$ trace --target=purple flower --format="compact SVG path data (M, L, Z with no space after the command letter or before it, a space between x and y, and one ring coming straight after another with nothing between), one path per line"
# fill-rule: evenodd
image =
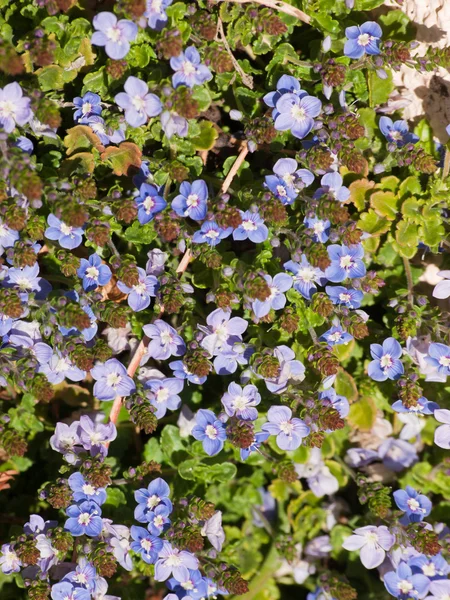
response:
M265 442L271 435L267 432L259 432L255 434L254 440L250 446L246 448L240 450L240 456L241 460L245 461L253 451L254 452L260 449L261 444Z
M200 231L195 232L191 240L195 243L206 243L213 247L219 244L222 239L224 239L230 235L232 231L232 227L230 227L223 229L214 221L205 221L201 226Z
M152 535L159 536L169 526L171 522L168 516L171 513L168 507L162 504L160 504L152 510L146 512L146 517L148 524L148 529Z
M15 142L15 146L21 149L22 151L27 153L31 155L34 149L34 147L33 142L26 137L24 136L19 136Z
M268 229L266 225L264 225L264 221L257 211L255 212L248 210L246 211L240 211L242 222L233 232L233 239L239 241L248 239L255 243L262 243L268 238Z
M431 501L424 495L418 493L415 489L408 485L404 491L402 489L395 491L393 495L398 508L402 511L404 511L410 522L418 522L423 520L423 518L429 515L431 511L432 505Z
M134 541L131 544L131 549L140 554L145 563L152 564L156 563L159 553L163 547L163 542L160 538L150 534L147 530L139 526L131 526L131 535Z
M169 589L174 592L174 594L170 594L163 599L165 600L177 600L181 598L184 600L200 600L213 597L208 592L208 587L205 578L203 578L200 571L189 569L189 575L188 579L181 582L178 581L174 578L169 579L166 584Z
M170 4L171 6L172 0L146 0L146 10L144 15L148 20L148 26L152 29L159 30L163 29L166 24L168 19L167 15L165 11Z
M11 544L4 544L1 546L0 559L0 563L1 569L4 574L8 575L15 572L19 572L22 564L17 554L14 550Z
M363 292L359 290L355 290L351 288L347 288L343 286L326 286L325 290L327 294L330 298L334 304L340 305L344 305L348 308L353 309L358 309L360 306L364 296Z
M290 205L295 199L303 188L312 184L314 180L314 176L308 169L298 169L298 165L297 161L291 158L284 158L277 161L273 167L274 175L265 176L265 184L276 197L285 205Z
M155 415L158 419L165 416L167 409L176 410L181 405L181 398L177 395L183 390L184 384L183 379L171 378L166 378L164 379L153 379L146 382L145 387L150 391L146 396L150 399L150 403L156 408Z
M381 131L388 141L395 144L398 148L402 147L406 144L412 143L413 144L417 143L420 140L418 136L409 132L409 129L406 121L402 120L398 120L394 122L388 117L382 116L379 122L379 126Z
M169 367L174 371L174 377L184 380L185 378L190 383L199 384L203 384L206 380L208 376L199 376L191 373L185 364L181 359L177 361L173 361L169 363Z
M443 554L437 554L437 555L429 557L423 555L411 558L408 563L415 575L417 573L425 575L429 580L437 580L446 578L450 570L450 566L442 555ZM450 587L447 591L450 592Z
M22 301L26 302L28 299L28 293L34 292L37 300L45 299L53 287L44 279L38 276L39 274L39 265L37 262L32 266L27 266L20 268L10 268L7 272L6 282L8 286L14 287L20 294Z
M25 125L32 117L32 112L30 106L30 99L23 96L22 89L18 83L13 82L0 89L0 126L4 129L6 133L10 133L14 130L16 123L19 127Z
M155 214L159 213L166 208L167 204L164 199L160 194L160 190L154 185L143 183L140 187L139 192L139 196L136 197L136 201L138 208L138 220L143 225L153 220Z
M106 501L106 492L104 488L97 488L84 479L83 475L79 472L75 472L68 478L68 483L73 493L73 498L75 502L78 502L86 500L91 500L100 506Z
M226 414L231 417L234 416L244 420L256 420L258 417L258 411L255 407L260 403L261 397L255 385L247 385L244 388L233 382L228 385L228 391L222 396L221 401L225 409Z
M114 130L110 127L107 127L104 120L100 116L94 115L89 118L88 125L92 130L99 138L102 144L105 146L109 145L111 143L117 144L125 140L125 132L126 126L125 122L120 125L118 130Z
M155 581L165 581L172 575L176 580L181 582L186 581L189 577L189 569L195 570L198 569L198 560L194 555L186 551L181 551L176 548L173 548L171 544L165 541L162 549L159 553L159 558L155 566Z
M399 413L406 413L413 414L418 416L423 415L429 415L433 414L435 410L439 409L439 405L436 403L428 400L424 397L420 397L417 401L416 406L406 407L401 400L395 401L392 406L393 410Z
M324 243L329 240L329 235L331 224L328 219L324 220L318 218L316 216L312 217L305 217L304 222L307 228L313 232L311 236L314 241Z
M162 128L164 132L169 140L173 135L177 135L180 137L186 137L188 134L188 121L183 117L174 112L170 112L166 110L161 115L160 119Z
M221 309L217 309L208 315L207 320L208 327L201 326L199 327L206 335L200 345L207 350L211 356L218 354L226 345L230 346L236 342L242 342L242 335L246 330L249 324L245 320L239 317L231 317L231 311L225 311Z
M58 352L53 354L49 362L45 364L41 364L38 369L38 373L42 373L46 376L50 383L57 384L63 382L65 378L75 382L84 380L87 373L74 365L68 358L63 356Z
M179 56L170 58L170 66L176 72L172 77L172 83L175 88L181 85L184 85L190 88L194 87L196 85L202 85L203 83L212 79L212 75L209 69L205 65L201 64L200 56L197 49L193 46L189 46L184 52L181 52Z
M445 449L450 449L450 411L445 409L439 409L434 411L434 416L437 421L444 424L435 429L434 443L438 446Z
M104 46L107 55L114 60L118 60L123 58L128 54L130 47L129 42L135 40L138 32L138 28L136 24L130 21L123 19L118 21L116 16L112 13L108 12L101 12L93 17L93 25L96 30L91 37L91 44L99 46Z
M274 357L278 360L280 365L278 374L276 377L272 378L265 377L264 380L269 391L279 394L286 390L287 387L290 380L297 381L303 381L305 377L305 367L301 362L295 359L295 354L292 349L284 345L280 345L275 348L273 352Z
M81 445L81 441L79 435L79 421L76 421L69 425L61 422L56 424L55 432L50 439L50 445L52 449L63 454L75 452L74 451L76 447Z
M80 558L75 570L64 576L63 581L68 581L78 586L86 588L92 593L94 592L97 578L97 573L95 567L84 557Z
M334 283L338 283L343 281L348 278L350 279L363 277L366 273L366 268L362 260L364 254L364 250L361 244L350 247L344 245L340 246L334 243L327 248L331 264L325 271L325 277L330 281Z
M372 525L367 526L355 529L353 534L344 540L342 547L347 550L352 551L360 550L360 558L363 565L368 569L372 569L377 567L384 561L386 554L395 543L395 536L391 534L386 526L381 526L377 527Z
M214 360L214 368L216 373L220 375L232 374L236 371L238 365L247 365L250 357L254 352L254 348L245 344L241 341L234 341L236 336L233 336L228 340L232 343L221 346Z
M61 247L67 249L73 249L79 246L82 242L83 230L82 228L69 226L64 223L52 214L47 217L47 222L49 226L44 233L45 237L51 240L58 241Z
M275 119L275 128L279 131L285 131L290 130L295 137L302 139L308 135L314 126L314 118L318 116L321 112L322 104L320 100L312 96L307 95L300 98L295 94L289 93L284 95L276 102L276 108L278 115Z
M117 431L114 423L110 422L104 424L100 422L93 422L87 415L83 415L80 417L79 430L80 439L85 450L89 450L92 456L99 454L105 457L107 454L107 447L108 443L116 439Z
M432 366L436 368L438 373L444 376L450 375L450 347L446 345L439 343L430 343L428 350L428 355L426 358L426 362Z
M399 378L404 372L403 363L399 360L402 355L402 349L398 341L391 337L385 340L382 345L378 344L370 344L370 350L373 360L369 365L368 372L369 377L376 381L384 381L388 379L395 380Z
M336 394L336 393L333 387L318 393L318 397L324 406L331 405L339 414L341 418L345 418L349 412L349 402L345 396Z
M395 472L398 472L414 464L418 459L417 453L413 445L401 439L397 440L393 438L388 438L378 447L378 453L384 464L387 468Z
M307 95L305 91L301 89L301 85L297 79L288 75L282 75L279 79L276 85L276 90L265 95L263 99L267 106L274 108L281 97L286 94L294 94L301 97ZM276 113L275 109L272 114L275 119Z
M340 202L345 202L350 196L350 191L347 187L343 186L343 178L338 172L332 172L324 175L321 179L321 187L316 190L313 197L316 199L320 198L325 195L327 195Z
M0 255L2 255L5 249L14 246L15 242L19 239L19 234L17 231L13 230L0 219Z
M152 324L144 325L143 330L146 336L150 338L147 355L158 360L165 360L172 356L182 356L186 350L186 346L181 336L177 334L175 329L162 320L158 319Z
M293 280L291 276L285 273L279 273L273 278L269 275L265 275L264 277L268 284L270 289L270 296L264 301L256 299L252 303L252 308L256 316L260 319L267 315L271 309L278 310L284 308L286 301L286 297L284 294L287 290L291 288L293 284Z
M430 600L448 600L450 593L450 581L446 579L445 580L431 581L430 586L430 590L429 590L432 595L427 597Z
M81 587L76 587L71 583L67 581L62 581L53 585L51 591L51 596L52 600L91 600L91 595L90 591Z
M150 304L150 298L156 296L156 291L159 287L159 283L156 277L152 275L147 275L144 269L137 267L139 278L139 282L131 287L120 281L117 282L117 287L123 292L128 294L128 304L133 311L137 312L146 309Z
M121 92L115 96L115 100L118 105L125 110L125 118L128 124L135 128L143 125L147 122L148 118L154 117L158 115L162 112L162 104L158 97L152 93L148 93L148 85L144 82L130 75L124 85L125 92Z
M351 448L347 450L345 460L350 466L354 468L359 468L363 466L370 464L379 458L377 451L358 448Z
M114 400L118 396L130 396L136 389L133 379L127 373L125 366L115 358L111 358L104 363L97 363L91 370L91 375L96 381L93 392L95 397L102 401Z
M172 208L179 216L188 217L199 222L205 218L207 210L208 190L206 183L202 180L195 180L192 184L185 182L181 183L179 193L172 202Z
M332 474L328 466L326 466L322 458L321 450L318 448L311 448L307 462L302 464L295 464L295 470L300 478L306 478L308 485L315 496L319 498L325 495L331 495L337 492L339 488L338 480Z
M101 533L102 529L101 509L94 501L85 501L80 504L69 506L66 510L66 514L70 517L66 521L64 527L67 530L74 536L86 535L90 537L96 537Z
M96 115L100 115L102 111L101 104L101 99L99 95L88 91L83 97L75 97L73 101L76 110L73 116L76 122L84 123L88 123L91 116Z
M368 21L360 26L353 26L346 28L345 32L347 39L344 48L344 55L350 58L358 59L364 56L364 54L372 55L376 55L380 54L380 39L382 35L381 27L375 22L371 21Z
M323 271L311 265L303 253L299 264L291 260L283 264L285 269L293 273L293 288L300 293L304 298L309 299L317 290L316 283L323 286L326 280Z
M446 270L437 272L437 276L443 278L443 280L438 282L434 288L432 294L433 297L440 299L447 299L450 295L450 270ZM0 230L0 245L2 245L1 236L1 227Z
M384 583L387 590L391 595L402 600L407 600L411 598L424 598L428 591L430 584L429 579L422 574L413 574L411 569L405 562L401 562L396 571L390 571L384 575Z
M320 336L319 340L328 343L328 345L332 347L336 345L345 345L353 340L353 336L346 332L338 322Z
M217 454L222 450L226 436L226 432L225 427L222 422L217 418L211 410L201 409L197 412L196 419L196 424L192 430L192 436L197 440L202 441L205 452L210 456Z
M170 489L167 483L161 478L156 478L148 485L147 489L142 488L134 492L135 499L138 504L135 510L134 516L137 521L142 522L148 522L147 516L150 512L155 510L160 505L165 506L168 510L168 515L172 510L172 504L169 498L170 493Z
M82 280L83 289L86 291L91 291L95 289L99 286L104 286L109 282L112 276L110 268L102 262L101 258L94 252L87 260L82 257L77 274Z
M292 413L291 409L285 406L272 406L267 413L268 421L262 425L262 430L276 436L277 445L284 450L294 450L300 446L303 438L307 436L310 432L310 428L300 418L292 418Z

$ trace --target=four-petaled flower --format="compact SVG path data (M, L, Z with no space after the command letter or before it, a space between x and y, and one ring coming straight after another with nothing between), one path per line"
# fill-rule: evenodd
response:
M300 293L304 298L309 299L317 290L316 283L323 286L326 281L324 272L318 268L311 265L304 254L302 254L300 264L291 260L285 263L284 264L284 268L292 273L293 273L293 288Z
M347 187L343 186L343 178L338 172L326 173L321 179L321 187L316 190L313 197L317 199L325 195L329 196L334 199L340 202L344 202L350 198L350 191Z
M285 406L272 406L267 413L268 421L262 425L262 430L276 436L277 445L284 450L294 450L300 446L303 438L307 436L310 432L310 428L301 419L293 417L291 409Z
M171 6L172 0L146 0L146 9L144 15L148 20L148 26L152 29L160 31L167 23L168 17L165 11L170 4Z
M442 409L438 409L434 411L434 416L436 420L443 424L435 430L434 441L436 445L442 448L446 449L450 449L450 410Z
M154 379L148 380L145 384L145 386L149 391L147 395L150 399L150 403L156 408L155 415L158 419L164 417L168 408L171 410L176 410L181 405L181 399L178 395L182 390L184 386L184 383L182 379L174 378L167 378L163 379Z
M311 230L311 236L314 241L324 243L329 240L329 235L331 224L328 219L324 220L320 219L314 215L313 217L305 217L304 223L308 230Z
M253 311L258 318L262 318L268 314L271 309L278 310L284 308L286 301L286 297L284 293L292 287L293 283L293 278L289 275L285 273L279 273L273 278L269 275L265 275L264 277L270 289L270 296L264 300L257 299L252 302L252 307Z
M179 55L170 59L170 66L176 72L172 77L172 83L175 88L179 86L184 85L190 88L203 83L212 79L212 75L209 69L206 65L201 64L201 59L198 50L193 46L189 46L186 50Z
M32 118L32 112L30 106L31 99L23 96L22 89L18 83L13 82L0 89L0 125L6 133L11 133L14 129L16 125L23 126Z
M201 409L197 412L196 419L196 424L192 430L192 434L194 438L202 442L205 452L210 456L212 456L219 453L222 449L227 436L224 424L217 418L211 410Z
M381 27L375 22L371 21L367 21L360 26L353 26L346 28L345 33L347 40L344 47L344 53L348 58L358 59L362 57L366 54L371 55L376 55L380 54L380 39L382 35Z
M128 305L136 312L142 311L149 306L151 297L155 297L159 284L157 278L153 275L147 275L144 269L138 266L138 283L128 286L124 282L120 281L117 282L117 287L123 292L128 294Z
M276 103L276 110L278 115L275 119L275 128L279 131L285 131L290 130L295 137L302 139L308 135L313 128L314 124L314 118L320 114L322 108L322 104L320 100L312 96L307 95L300 98L298 95L290 93L282 96Z
M160 194L160 190L154 185L147 183L142 183L139 189L139 194L136 198L136 203L138 207L138 220L143 225L153 220L155 214L159 213L166 208L167 204L163 197Z
M144 325L143 330L146 336L151 339L148 346L147 357L151 357L158 360L165 360L171 356L182 356L186 350L186 346L184 341L181 336L177 334L176 330L161 319L157 319L153 324Z
M175 548L168 542L164 541L162 550L159 553L159 557L155 567L155 581L165 581L172 575L178 581L182 582L189 579L189 569L196 570L199 564L198 560L192 553L185 551L180 551L179 549Z
M128 375L125 366L115 358L111 358L104 363L97 363L91 370L91 375L96 381L94 388L94 396L100 400L105 401L113 400L118 396L130 396L136 389L133 379Z
M66 513L69 518L65 522L65 529L69 531L73 536L77 536L86 535L92 537L98 536L101 532L103 526L101 516L101 508L93 501L85 501L77 505L70 506L66 509Z
M132 550L141 555L142 559L149 564L153 564L157 561L159 552L163 549L163 541L158 537L153 535L141 526L132 526L130 530L131 536L133 540L130 545Z
M419 141L419 137L409 131L407 122L403 120L398 120L394 122L389 117L383 116L380 119L379 124L380 130L389 142L393 143L399 148L403 147L406 144L414 144Z
M326 286L325 289L326 292L334 304L343 305L351 309L358 309L360 306L363 299L364 295L362 291L344 287L345 286Z
M99 95L88 91L83 97L74 97L73 103L76 110L73 116L76 122L85 123L89 123L89 119L94 115L98 116L102 113L101 103L101 99Z
M430 343L428 350L428 356L426 356L426 362L436 368L439 374L446 376L450 375L450 347L441 343Z
M170 488L166 481L159 477L150 482L147 488L141 488L134 493L135 500L138 504L134 512L135 519L141 522L148 522L147 516L150 512L155 510L158 506L165 506L168 510L169 514L172 510L172 503L169 498L170 492Z
M268 235L268 229L259 213L260 212L248 210L246 211L240 211L242 222L233 232L233 239L239 241L248 239L255 243L261 243L267 239Z
M418 522L423 520L423 518L429 515L431 511L432 505L431 501L424 495L419 493L415 489L408 485L405 489L396 490L393 495L398 508L406 513L407 522Z
M390 571L384 575L384 583L387 590L390 594L400 600L419 599L424 598L428 591L430 585L430 581L424 574L413 574L410 566L404 562L401 562L395 571Z
M369 365L368 370L369 377L376 381L384 381L388 379L395 380L399 378L404 372L403 363L399 360L402 355L402 349L398 341L391 337L385 340L382 345L378 344L370 344L370 350L373 360Z
M125 92L118 93L115 97L115 101L119 106L125 110L125 118L128 124L135 128L143 125L147 122L148 118L154 117L158 115L162 112L162 104L158 97L154 94L148 92L148 85L144 82L133 76L129 76L124 85Z
M395 543L395 537L386 526L380 526L378 527L371 525L355 529L353 534L344 540L342 547L347 550L352 551L360 550L360 558L362 563L367 569L371 569L375 568L381 564L385 558L386 554Z
M205 221L201 226L200 231L195 232L191 240L195 243L206 243L213 247L219 244L222 239L224 239L230 235L232 231L232 226L224 229L219 226L215 221Z
M283 204L288 205L292 204L295 199L303 188L312 184L314 180L314 176L308 169L298 169L298 165L297 161L291 158L278 159L273 168L274 175L269 175L265 177L265 184L269 189Z
M228 416L236 416L244 420L256 420L258 417L258 411L255 407L260 403L261 397L255 385L247 385L243 388L239 385L233 382L228 385L228 391L222 396L221 401Z
M138 32L138 28L136 24L131 21L123 19L119 20L113 13L107 12L101 12L93 17L93 25L96 30L91 37L91 43L98 46L104 46L107 55L114 60L118 60L123 58L128 54L130 47L129 42L135 40Z
M67 249L73 249L78 247L82 243L83 229L78 227L69 226L52 214L47 217L47 222L49 226L44 233L45 237L51 240L58 241L61 247Z
M112 274L108 265L104 264L99 256L95 252L87 259L82 258L80 262L80 266L77 271L77 275L82 279L82 283L84 291L91 291L95 289L99 286L104 286L110 281Z
M331 261L331 265L326 268L325 272L325 276L330 282L339 283L350 277L350 279L363 277L366 273L366 268L362 260L364 256L364 250L361 244L348 247L344 245L340 246L335 243L327 247L329 257Z
M205 218L207 210L208 190L206 183L202 180L196 180L191 184L188 182L183 182L180 186L179 194L174 199L171 206L178 216L188 217L199 222Z

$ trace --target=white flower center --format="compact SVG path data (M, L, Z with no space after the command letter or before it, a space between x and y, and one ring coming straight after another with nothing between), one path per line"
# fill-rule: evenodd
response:
M198 206L200 202L198 196L195 194L191 194L187 197L186 202L187 206L190 207L196 207Z
M167 345L172 343L173 341L173 336L171 332L169 331L163 331L160 336L161 342L163 345Z
M11 564L11 563L15 562L18 558L16 553L11 551L9 551L5 553L5 556L6 562Z
M169 390L166 388L162 388L156 391L156 401L157 403L161 403L166 402L170 395Z
M320 222L315 223L313 227L314 232L317 234L319 234L323 232L325 228L323 222L319 221Z
M234 409L241 410L246 408L248 404L249 400L245 396L241 395L237 396L233 399L232 406Z
M434 564L430 562L422 567L423 574L428 577L434 577L436 574L436 568Z
M153 523L157 528L161 528L164 524L164 517L161 515L159 515L155 517Z
M151 196L147 196L144 201L143 204L143 205L148 215L154 207L155 206L155 202L153 198Z
M82 585L88 584L87 583L87 578L85 574L83 573L79 573L74 576L74 581Z
M378 536L376 532L375 531L371 531L366 533L365 534L365 538L368 543L377 544L378 542Z
M149 4L149 8L151 12L160 13L161 11L162 4L162 0L151 0Z
M413 584L406 580L401 580L398 584L398 588L402 594L406 594L412 590L413 588Z
M181 586L186 590L194 590L194 586L192 582L189 579L188 581L181 583Z
M179 567L182 563L182 561L180 557L176 554L171 554L166 560L166 565L171 566Z
M98 432L93 432L89 434L89 437L92 445L97 445L102 442L102 437L100 433Z
M32 285L29 279L22 277L17 280L16 285L19 287L21 291L31 290L33 286Z
M294 431L294 425L289 421L285 421L279 424L279 426L280 430L284 433L289 436L291 436L293 431Z
M82 486L82 490L85 495L93 495L96 493L96 489L90 484L85 484Z
M219 236L219 232L213 229L210 229L205 235L205 237L212 239L217 239Z
M54 370L59 373L68 371L70 367L70 366L67 360L63 358L58 359L58 360Z
M205 433L208 438L212 440L215 440L217 437L218 433L216 428L212 425L207 425L205 429Z
M311 282L315 280L315 272L313 268L309 267L307 267L300 269L300 270L295 277L295 278L307 283Z
M401 132L396 130L391 130L391 131L389 134L392 140L396 141L404 139L403 138L403 136Z
M306 112L304 108L296 104L291 108L291 116L297 121L303 121L307 118Z
M97 281L99 274L99 270L94 266L93 266L86 269L86 273L87 277L88 277L96 281Z
M0 115L3 117L15 117L16 107L14 103L10 101L0 101Z
M141 546L147 553L152 549L153 545L152 541L146 538L141 540Z
M347 293L342 293L340 294L339 295L339 300L344 303L346 303L350 302L351 298L351 295Z
M132 103L134 107L138 112L142 112L144 111L145 103L145 99L140 96L136 95L132 97Z
M89 524L91 519L91 515L88 513L81 513L78 518L78 523L81 525L85 526Z
M242 222L242 226L245 231L254 231L257 229L257 225L251 220L245 220Z
M84 102L82 106L82 112L84 115L90 112L91 112L92 108L92 104L89 102Z
M279 196L284 197L287 195L287 192L284 186L280 185L278 185L276 189Z
M366 33L362 34L361 33L358 37L358 43L359 45L364 47L368 45L372 39L370 35Z
M194 74L197 70L196 66L194 65L189 61L185 61L183 64L182 68L182 72L187 76Z
M347 269L351 267L353 265L353 261L351 256L349 255L345 255L340 258L340 262L339 263L341 268Z
M64 223L61 223L60 229L63 234L66 235L73 237L72 233L73 227L69 226Z
M450 356L443 356L439 358L439 361L438 361L441 366L449 367L450 365Z
M384 369L392 367L393 363L393 359L392 358L389 354L386 354L382 356L380 360L380 367Z
M117 25L115 25L107 30L106 33L106 37L107 35L108 39L116 43L122 43L121 39L122 37L122 33L120 29Z
M423 512L419 503L415 498L410 498L407 502L407 504L411 511L416 512Z
M145 283L141 282L141 283L132 286L133 290L134 291L138 294L142 296L146 295L146 287Z
M342 332L338 331L336 331L328 336L330 341L336 342L340 341L342 337Z
M122 380L122 376L117 373L111 373L107 375L106 380L108 386L113 388L114 389L119 385Z
M295 179L294 175L289 173L287 173L282 176L283 181L289 186L293 186Z
M147 501L147 507L149 508L153 508L159 504L161 499L160 498L160 497L155 494L154 494L148 498Z

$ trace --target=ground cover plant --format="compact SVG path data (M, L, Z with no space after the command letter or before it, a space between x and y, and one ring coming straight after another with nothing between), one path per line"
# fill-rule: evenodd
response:
M401 118L405 102L392 77L401 66L426 71L450 67L450 49L417 49L415 26L400 9L381 7L380 0L255 0L180 2L168 0L2 0L0 7L0 517L0 598L43 600L200 600L210 598L341 600L384 598L444 600L450 598L450 387L448 216L450 149L436 141L426 120L408 124Z

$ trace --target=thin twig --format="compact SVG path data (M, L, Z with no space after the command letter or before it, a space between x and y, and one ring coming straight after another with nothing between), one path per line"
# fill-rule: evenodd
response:
M218 19L217 28L216 41L223 44L226 50L230 57L234 67L239 74L244 84L252 90L254 86L253 79L250 75L246 74L240 66L233 54L227 40L224 30L222 21L220 17Z
M318 344L318 338L316 333L313 327L308 325L308 331L312 339L314 344Z
M231 184L239 169L243 163L249 151L247 142L244 142L241 147L240 151L227 176L222 185L221 190L223 194L227 192Z
M192 255L190 249L187 249L185 253L176 270L177 275L178 274L182 274L187 268L191 259Z
M218 0L220 1L235 2L241 4L249 3L250 2L262 5L284 13L288 15L293 16L297 18L301 21L305 23L309 24L311 20L309 16L305 13L299 9L281 0Z
M446 148L445 154L443 170L442 174L442 178L444 179L449 175L450 169L450 150Z
M413 304L414 297L413 292L414 285L412 275L410 264L409 260L405 257L403 257L403 261L405 272L407 282L408 292L408 300L411 305Z

